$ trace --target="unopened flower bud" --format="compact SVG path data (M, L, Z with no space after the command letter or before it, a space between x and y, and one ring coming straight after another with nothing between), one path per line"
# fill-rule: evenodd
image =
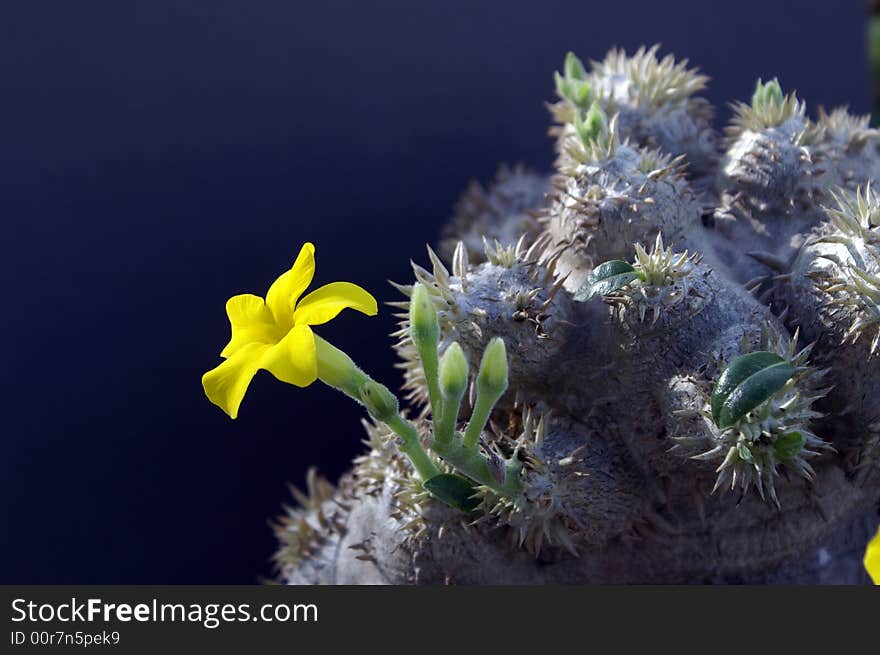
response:
M593 142L602 134L608 131L608 123L606 115L597 102L593 102L593 104L582 119L578 113L575 117L575 127L577 132L581 139L585 144Z
M492 339L484 352L476 382L478 393L497 400L508 387L508 369L505 344L501 338L496 337Z
M439 367L439 375L441 388L445 398L456 404L464 395L468 380L468 365L466 357L459 344L454 342L446 350L440 360Z
M420 352L423 347L436 349L439 338L439 327L436 310L427 291L422 284L414 284L410 302L410 311L411 335L413 340Z
M764 108L773 105L781 105L783 98L781 86L777 78L775 78L764 85L759 78L756 85L755 91L752 98L752 105L754 109Z

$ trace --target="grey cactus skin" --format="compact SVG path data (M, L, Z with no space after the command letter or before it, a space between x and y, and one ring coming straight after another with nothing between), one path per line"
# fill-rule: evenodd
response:
M867 583L860 558L876 526L880 500L878 356L872 356L870 335L840 346L855 317L816 285L836 274L826 255L851 256L844 245L819 241L835 230L822 206L833 202L832 188L851 189L874 178L877 167L877 134L841 110L810 122L797 100L788 97L756 120L754 108L741 107L722 152L706 151L717 146L707 119L680 144L634 109L619 123L616 146L594 160L574 161L565 152L574 129L556 130L559 159L549 195L540 207L540 231L512 243L505 223L523 224L524 202L547 178L518 170L497 182L531 190L509 205L493 201L490 221L476 213L470 225L460 214L447 236L461 235L462 244L445 248L451 271L431 252L431 271L415 266L416 279L427 288L438 310L443 349L455 340L466 351L473 373L490 338L504 338L509 360L509 391L496 408L483 439L487 449L525 453L524 497L513 503L481 488L482 506L467 516L429 498L385 427L367 422L367 450L335 488L312 475L308 492L277 523L279 579L290 584L792 583ZM783 407L802 407L793 427L817 438L798 466L784 464L762 484L741 474L731 482L724 436L706 416L708 395L726 363L755 350L772 350L803 363ZM680 269L665 282L630 285L599 300L577 302L573 294L596 265L608 259L632 260L635 242L657 259L660 247L650 248L658 233L674 253L700 253L700 257L675 260ZM659 78L699 90L685 68L651 50L632 55L611 52L616 90L636 84L624 78L634 63L679 71ZM407 333L404 313L397 345L409 400L425 408L424 380ZM680 94L679 108L692 118L712 116L705 102ZM680 165L692 156L700 175L688 177ZM489 238L484 253L474 253L476 234ZM619 108L634 96L614 91ZM426 435L431 425L424 418L417 423ZM812 352L792 355L814 341ZM785 425L784 413L770 416Z

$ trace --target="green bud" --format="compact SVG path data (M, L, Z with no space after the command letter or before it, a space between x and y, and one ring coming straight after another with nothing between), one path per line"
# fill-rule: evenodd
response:
M361 387L360 394L361 401L367 409L371 416L377 420L386 423L398 416L399 408L398 400L388 388L374 380L370 379Z
M779 105L783 102L783 92L777 78L775 78L766 84L762 83L761 79L758 79L754 93L752 97L752 108L766 107L772 104Z
M580 107L586 106L589 102L592 96L591 87L589 83L585 81L578 82L572 93L572 99L574 103Z
M603 133L607 132L608 126L607 116L598 103L594 101L587 113L584 122L585 126L592 139L594 139Z
M427 291L422 284L418 283L414 285L410 301L410 325L412 339L420 350L423 346L436 348L436 344L439 340L439 327L436 310Z
M564 70L565 77L569 79L582 80L586 79L586 72L581 61L573 52L569 51L565 57Z
M780 84L777 78L775 78L767 83L764 90L766 103L781 104L783 99L783 92Z
M504 393L508 385L508 369L505 344L501 338L497 337L492 339L484 352L476 382L478 394L494 399L493 404Z
M441 388L445 397L452 402L460 401L466 389L468 381L468 365L466 357L459 344L454 342L445 351L439 362L439 376Z
M599 107L598 103L594 101L586 114L582 119L578 113L575 117L574 126L582 141L586 144L594 142L600 134L607 132L607 117L604 111Z

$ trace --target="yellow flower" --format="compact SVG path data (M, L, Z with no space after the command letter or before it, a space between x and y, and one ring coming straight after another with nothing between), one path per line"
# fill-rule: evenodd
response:
M864 558L864 565L872 580L875 585L880 585L880 527L876 535L869 543Z
M319 377L319 363L316 348L316 338L309 326L327 323L345 308L352 308L370 316L377 314L377 304L373 296L357 285L346 282L329 283L299 299L313 279L315 264L313 243L305 243L292 267L270 286L265 299L251 294L235 295L225 304L232 331L231 339L220 354L227 359L217 367L203 375L202 382L207 397L234 419L250 382L259 369L267 370L279 380L302 387L308 386Z

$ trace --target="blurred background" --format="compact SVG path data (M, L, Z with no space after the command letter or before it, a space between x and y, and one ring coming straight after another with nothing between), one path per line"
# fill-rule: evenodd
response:
M258 374L234 422L204 398L199 376L216 365L229 333L223 305L231 294L264 291L309 239L317 245L317 284L338 280L356 281L383 301L399 299L386 280L410 281L409 258L425 263L424 243L435 242L453 204L470 179L491 180L501 161L549 169L552 159L544 102L553 99L552 75L570 48L586 59L603 57L609 47L659 43L713 77L707 97L718 107L718 125L728 118L727 101L750 98L756 78L779 76L784 89L796 88L812 110L846 103L859 114L872 110L865 0L696 2L683 0L414 2L299 0L253 2L160 0L146 2L9 0L0 4L0 274L3 280L0 457L0 583L250 583L270 574L275 543L269 525L289 497L285 483L301 484L310 464L334 480L361 449L360 408L319 384L303 391ZM390 387L400 383L388 334L396 327L387 307L374 319L346 312L320 332Z

